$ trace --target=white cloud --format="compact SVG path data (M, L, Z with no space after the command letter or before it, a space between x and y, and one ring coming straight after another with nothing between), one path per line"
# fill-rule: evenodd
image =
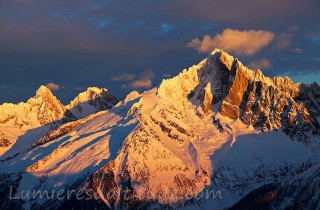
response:
M300 29L301 28L297 25L292 25L292 26L288 28L289 33L290 32L294 32Z
M206 53L211 52L214 48L218 48L227 52L237 54L235 55L249 56L253 55L258 52L265 47L272 41L274 37L274 33L269 31L259 30L249 30L243 31L231 29L230 28L223 30L222 34L218 34L213 37L209 35L205 35L201 41L197 38L193 39L188 43L187 42L187 47L196 49L200 53Z
M276 47L279 51L280 50L284 49L291 45L292 41L292 34L288 33L289 32L285 32L280 34L276 37Z
M296 53L302 53L302 50L299 48L293 48L292 51Z
M85 89L82 87L76 87L73 89L77 90L81 90L80 91Z
M135 75L133 74L127 73L123 73L123 74L113 77L110 78L110 80L115 81L130 81L134 79L135 77Z
M139 79L133 81L127 85L123 85L120 87L125 88L148 88L152 87L152 80L154 76L154 72L152 70L148 70L144 72L143 72L139 78Z
M47 86L46 87L50 89L51 90L59 90L61 87L57 84L53 83L49 83L45 85Z
M173 76L171 74L165 73L164 75L163 73L163 78L171 78Z
M286 48L292 45L292 42L294 34L298 29L299 31L299 26L295 25L294 25L290 27L284 32L283 32L276 36L275 41L275 47L279 50L285 49Z
M262 70L260 69L269 69L273 66L272 65L271 61L270 61L266 59L259 59L261 60L254 61L248 64L248 67L254 69L254 70L258 69Z

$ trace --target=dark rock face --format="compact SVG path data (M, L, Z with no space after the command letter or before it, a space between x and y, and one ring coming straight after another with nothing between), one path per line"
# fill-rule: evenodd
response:
M12 199L11 196L14 195L14 194L17 189L19 185L20 177L21 179L21 174L0 174L0 205L1 209L22 209L22 208L24 201L21 199Z
M271 205L270 203L278 193L278 186L274 184L269 184L262 187L251 192L242 199L236 204L227 210L255 210L257 209L262 210L266 210L271 209Z
M232 119L240 118L244 123L253 125L255 127L261 127L262 131L276 130L281 129L293 139L306 141L312 136L319 135L320 127L318 122L315 116L319 116L320 111L319 104L320 88L316 83L309 86L303 84L299 86L286 77L282 78L278 77L274 78L265 77L260 70L254 71L248 69L241 64L236 64L232 70L236 72L232 82L230 84L230 88L221 103L220 110L221 114L227 116Z
M248 210L253 209L292 209L296 210L301 209L320 209L320 169L319 165L317 165L312 167L306 171L298 175L289 181L276 184L269 184L261 187L251 192L243 198L237 203L229 209L232 210L237 209L238 210L244 209Z
M208 57L203 65L197 72L198 81L198 85L189 93L188 98L197 100L201 102L207 111L204 112L208 112L208 106L207 104L210 98L211 104L215 104L221 101L225 96L228 92L233 80L237 63L237 59L230 59L226 53L219 51L213 54ZM210 91L212 96L208 96Z
M12 144L9 139L5 136L1 130L0 131L0 149L2 147L3 148L8 147Z
M317 83L313 83L309 85L303 84L304 83L300 84L299 85L299 96L296 97L296 100L302 103L307 107L309 111L311 116L320 116L320 87Z

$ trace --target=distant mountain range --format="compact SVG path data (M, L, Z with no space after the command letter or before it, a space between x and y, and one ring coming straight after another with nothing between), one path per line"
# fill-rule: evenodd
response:
M107 89L104 88L90 87L84 92L80 93L69 105L65 106L57 99L47 87L41 86L36 92L35 96L27 101L26 103L12 104L6 103L0 106L0 133L6 133L2 135L4 136L8 135L2 141L0 138L0 156L14 145L17 138L22 132L39 128L39 130L45 130L45 132L55 129L68 122L77 120L103 110L111 109L118 101L114 96L109 93Z
M4 104L0 106L0 208L5 209L159 209L167 208L180 209L320 209L320 124L320 86L315 83L308 85L300 83L296 84L288 77L279 77L271 78L264 76L260 70L252 70L246 67L237 59L216 48L206 59L170 79L166 79L158 86L142 93L133 91L124 99L119 101L105 89L91 88L80 94L67 106L62 105L45 86L40 87L34 98L18 105ZM26 192L48 192L47 198L25 196ZM81 198L75 193L69 195L70 190L84 194ZM56 193L61 190L60 198Z

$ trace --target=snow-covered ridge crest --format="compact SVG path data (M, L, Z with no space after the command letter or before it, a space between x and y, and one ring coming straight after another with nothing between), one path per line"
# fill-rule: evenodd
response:
M65 107L69 110L79 119L103 110L106 110L111 108L118 102L117 98L110 94L108 90L106 88L90 87L87 90L81 93L72 101Z

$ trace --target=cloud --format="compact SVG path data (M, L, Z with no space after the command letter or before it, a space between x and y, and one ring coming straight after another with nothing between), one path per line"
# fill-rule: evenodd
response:
M299 48L293 48L292 51L296 53L302 53L302 50Z
M169 33L171 31L175 28L174 27L172 24L168 23L162 23L161 26L161 30L160 35Z
M258 69L269 69L273 66L272 65L271 61L270 61L266 59L259 59L261 60L254 61L249 63L248 66L250 68L255 69L253 70Z
M282 33L276 37L276 48L279 50L285 49L286 48L292 44L292 34L285 32L283 33Z
M300 29L301 28L297 25L292 25L292 26L288 28L289 33L290 32L294 32Z
M9 86L1 84L0 85L0 89L8 89L9 87Z
M223 31L222 34L218 34L212 38L210 35L205 35L201 41L197 38L193 39L185 46L196 49L200 53L206 53L211 52L215 47L220 49L236 55L249 56L253 55L258 52L263 48L267 46L274 38L274 34L270 31L258 30L250 30L244 31L236 30L228 28Z
M215 48L214 44L214 40L212 40L212 39L209 35L205 35L201 41L197 38L192 39L186 46L190 48L194 48L195 49L200 53L206 53L211 51Z
M53 83L49 83L45 86L51 90L59 90L61 87L57 84Z
M173 76L171 74L165 73L164 75L163 73L163 78L171 78Z
M154 72L152 70L148 70L144 72L143 72L139 78L139 79L133 81L127 85L123 85L120 87L125 88L148 88L152 87L152 80L154 77Z
M279 23L280 20L292 20L293 18L302 17L316 18L316 20L319 20L319 14L317 10L319 10L319 1L313 0L284 0L280 1L276 0L261 1L249 0L240 0L236 1L228 0L200 0L196 1L192 0L176 0L174 1L166 0L161 1L167 10L168 15L172 14L172 13L179 17L177 14L188 14L188 18L192 16L193 20L198 19L215 22L221 21L232 22L257 22L260 24L264 22L270 23Z
M127 73L123 73L123 74L113 77L110 78L110 80L115 81L130 81L134 79L135 77L135 75L133 74Z
M85 89L86 88L80 87L76 87L73 89L81 91Z
M301 28L297 25L292 25L285 31L276 36L275 41L275 45L276 49L281 50L286 48L292 45L292 41L293 39L294 33L300 29Z

